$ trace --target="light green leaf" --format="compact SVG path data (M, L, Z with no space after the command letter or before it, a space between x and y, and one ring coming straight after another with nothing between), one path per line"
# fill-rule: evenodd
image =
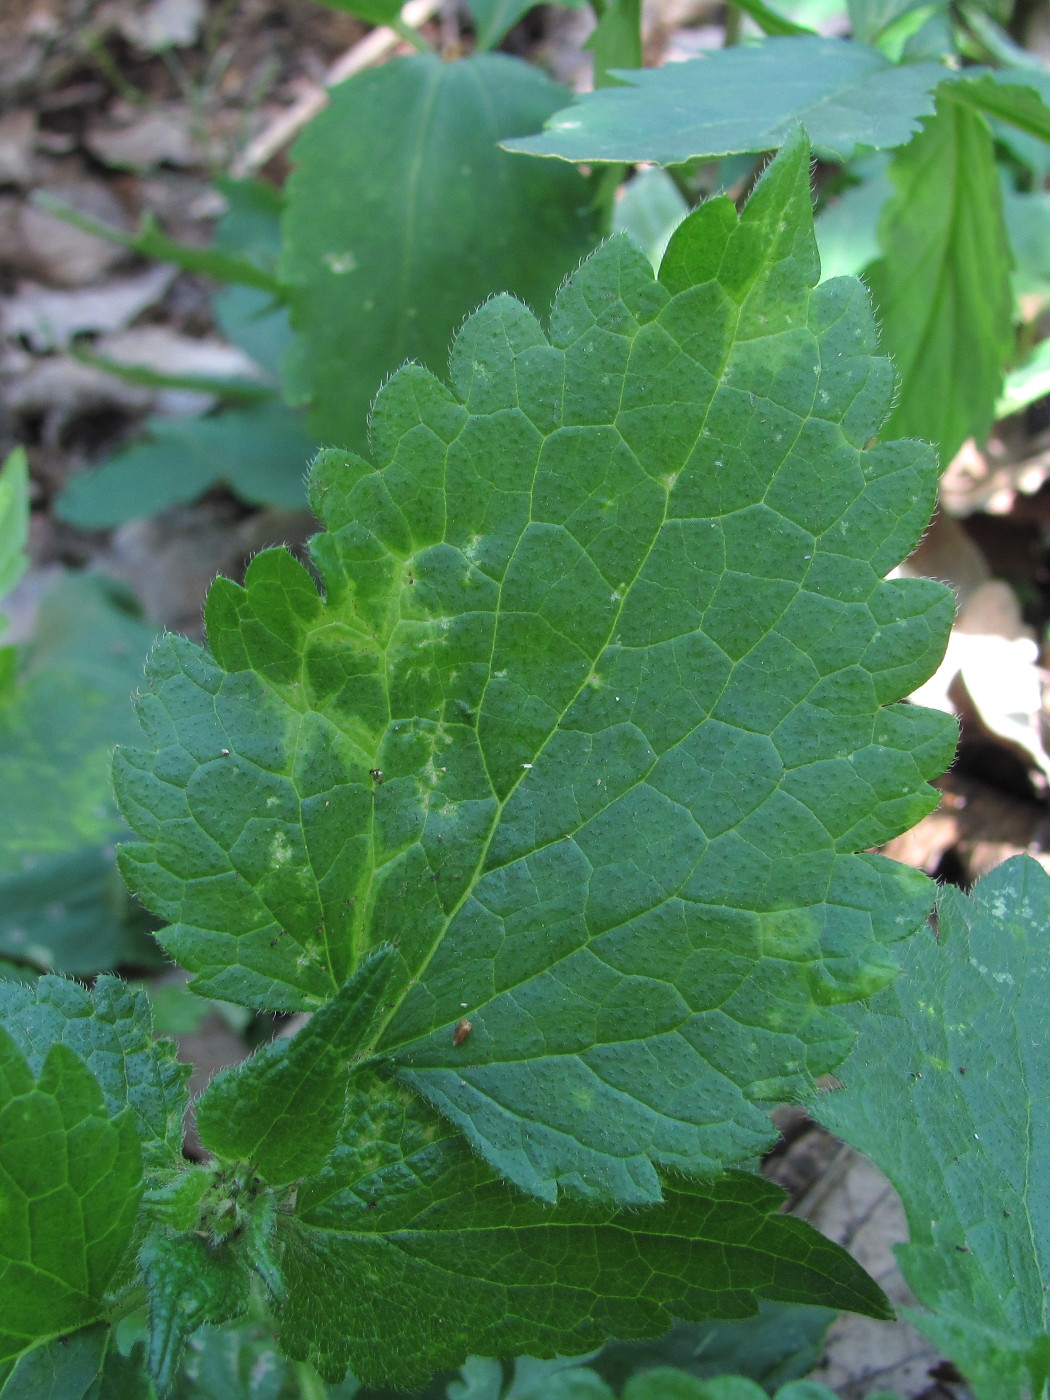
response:
M1043 1393L1050 1357L1046 1304L1050 1267L1048 1100L1050 1044L1045 1032L1050 983L1050 878L1028 857L1015 857L978 882L970 898L949 886L943 890L938 907L938 934L923 932L909 946L899 980L855 1016L861 1033L839 1076L847 1087L818 1101L815 1110L823 1123L874 1160L901 1194L909 1224L909 1242L896 1250L905 1278L927 1312L915 1311L910 1319L954 1360L980 1400L1018 1400Z
M153 1168L182 1164L183 1116L187 1106L186 1081L190 1067L178 1063L174 1042L153 1040L148 999L144 992L135 993L115 977L99 976L91 993L72 980L46 975L30 985L0 982L0 1020L34 1075L42 1073L52 1045L63 1044L88 1068L104 1099L106 1113L115 1120L130 1108L146 1164Z
M931 61L896 68L882 54L862 44L812 36L774 37L757 44L714 51L704 58L644 70L615 72L624 85L587 94L549 119L542 135L502 141L506 149L576 161L654 162L667 166L705 157L780 148L798 125L804 126L817 154L836 160L848 160L859 146L893 147L907 141L918 128L918 118L933 111L933 91L946 74L942 66Z
M104 1315L107 1291L122 1271L133 1235L142 1179L142 1159L132 1113L128 1109L113 1118L107 1110L99 1085L82 1060L65 1043L52 1045L36 1078L9 1032L0 1027L0 1294L0 1363L12 1359L33 1343L84 1326Z
M1050 340L1044 340L1038 343L1028 358L1005 378L1002 393L996 405L995 414L997 419L1017 412L1050 393Z
M0 601L9 593L28 568L29 560L27 552L29 513L28 488L28 466L24 449L18 448L8 456L0 469ZM0 614L0 629L6 622Z
M653 168L637 174L625 187L613 210L612 232L627 232L637 243L657 270L673 233L689 212L689 206L671 177L663 169Z
M159 937L204 994L266 1007L312 1009L333 997L368 948L394 942L398 964L372 1048L455 1123L501 1175L551 1200L559 1188L639 1203L660 1197L655 1164L699 1173L747 1159L771 1139L765 1101L796 1094L844 1055L850 1036L833 1004L866 995L894 975L892 945L925 918L933 888L922 875L867 852L936 804L925 782L951 759L955 727L943 715L893 704L936 667L955 611L951 593L934 582L881 579L913 547L931 512L938 474L927 448L900 442L864 451L891 403L892 368L879 358L865 289L846 279L818 287L806 146L797 140L767 172L739 222L729 199L712 199L677 229L657 280L631 240L613 238L561 290L548 336L521 304L499 297L467 321L453 349L453 391L417 367L400 372L381 393L371 425L377 467L336 452L321 455L312 497L328 528L312 546L325 591L283 550L257 556L242 587L219 580L206 605L211 655L181 637L157 645L140 711L150 748L121 751L114 770L122 807L143 842L123 848L125 878L152 910L175 923Z
M369 406L384 378L410 358L444 373L449 339L467 314L494 292L510 291L544 312L560 282L597 239L587 184L578 173L525 162L497 149L500 139L536 129L564 98L564 91L521 60L493 54L447 64L432 56L416 55L361 74L333 90L329 107L309 125L292 152L298 167L288 183L282 274L290 284L293 325L303 336L297 382L304 377L312 403L312 426L318 437L342 446L363 444Z
M372 1028L390 971L390 946L371 952L341 991L289 1040L272 1041L243 1063L214 1077L196 1106L198 1129L204 1146L229 1162L246 1161L272 1186L281 1186L318 1171L335 1145L342 1117L352 1061Z
M855 170L860 182L850 186L830 203L816 220L816 235L823 279L846 275L860 275L879 255L877 232L883 209L894 190L887 173L888 156L876 153Z
M875 42L882 33L908 14L927 7L930 0L846 0L852 33L855 39L870 44Z
M825 1302L884 1317L886 1305L879 1289L845 1253L803 1222L779 1213L783 1193L758 1176L736 1173L709 1184L667 1183L664 1202L646 1212L620 1212L566 1200L553 1207L521 1195L496 1178L450 1128L410 1095L374 1080L371 1094L352 1095L345 1134L324 1173L298 1187L294 1217L282 1220L289 1298L278 1319L282 1347L291 1357L311 1359L326 1379L340 1380L348 1364L362 1383L410 1388L439 1366L461 1363L468 1351L490 1355L578 1353L612 1334L626 1337L659 1333L676 1317L747 1316L759 1296Z
M122 450L92 470L72 476L55 504L58 517L87 529L101 529L156 513L173 505L194 500L220 482L228 484L245 502L274 504L292 510L306 505L305 476L308 462L317 451L317 443L307 435L301 415L279 403L266 403L207 417L155 418L147 421L148 438Z
M737 7L755 21L764 34L772 36L806 35L815 33L812 29L791 20L774 8L764 3L764 0L733 0Z
M889 172L897 191L884 208L878 231L882 256L867 273L882 328L881 347L893 357L900 379L899 395L886 432L920 437L935 444L945 466L968 436L983 441L990 430L1013 338L1010 262L991 133L983 117L951 99L953 88L944 88L937 117L928 121L922 134L895 155Z
M1044 141L1050 141L1050 108L1046 105L1050 97L1050 73L976 70L976 76L971 77L965 69L961 80L953 84L952 93L955 100L1015 126Z

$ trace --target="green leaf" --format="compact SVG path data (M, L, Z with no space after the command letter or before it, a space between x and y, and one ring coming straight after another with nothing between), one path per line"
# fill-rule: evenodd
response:
M995 414L997 419L1019 411L1050 393L1050 340L1042 340L1023 364L1006 376L1003 386L1003 391L996 405Z
M614 73L626 85L585 94L547 121L544 134L503 142L505 149L575 161L653 162L667 166L730 153L759 152L782 146L797 126L804 126L816 152L832 160L848 160L859 146L893 147L907 141L918 128L918 118L933 111L932 91L946 74L941 64L925 62L895 68L882 54L860 43L811 36L773 37L758 44L715 51L703 58L652 69Z
M877 231L883 208L894 191L887 174L888 158L885 154L875 154L860 164L855 170L860 182L849 187L826 207L816 220L816 234L823 279L846 275L860 275L879 255Z
M649 1342L610 1342L590 1364L617 1391L632 1374L659 1366L672 1366L703 1379L731 1372L758 1381L769 1393L784 1383L809 1373L819 1362L825 1335L836 1314L818 1307L762 1302L758 1315L744 1320L695 1324L679 1323L665 1337Z
M453 392L418 367L405 369L382 390L371 424L377 467L334 451L321 456L312 497L328 528L311 547L325 590L285 551L258 555L242 587L219 580L206 605L211 654L176 636L155 648L140 711L150 748L119 752L114 771L122 808L144 842L122 850L129 885L170 927L159 938L206 995L277 1009L312 1009L332 998L368 949L390 940L398 949L385 1023L369 1045L448 1116L503 1176L551 1200L559 1188L639 1203L660 1198L654 1164L701 1173L746 1160L771 1140L765 1101L796 1094L845 1054L850 1034L832 1005L868 994L894 975L892 945L925 918L934 888L922 875L867 852L936 805L926 782L951 759L955 726L941 714L893 705L938 664L955 609L951 593L931 581L879 581L911 548L930 516L938 476L929 451L914 443L865 449L891 403L892 368L877 357L865 289L846 279L817 288L807 148L797 140L767 172L739 222L729 199L712 199L677 229L656 282L645 256L624 237L606 243L561 290L548 336L521 304L499 297L467 321L453 349Z
M0 954L39 969L89 977L100 969L126 966L157 967L161 957L150 934L156 923L129 895L115 867L115 847L109 843L41 857L23 856L24 870L0 878Z
M195 1233L179 1234L161 1228L153 1230L140 1251L139 1262L150 1293L149 1370L161 1395L172 1385L187 1337L205 1323L221 1323L243 1316L248 1307L248 1277L239 1254L222 1247L215 1248Z
M108 1116L119 1121L125 1109L130 1109L146 1165L152 1168L176 1165L182 1161L183 1119L187 1105L186 1081L190 1067L178 1063L174 1042L153 1040L148 998L144 992L133 992L118 978L99 976L91 993L70 979L44 975L31 985L0 982L0 1021L34 1076L43 1073L51 1046L63 1044L86 1066L103 1097Z
M929 8L929 0L847 0L851 30L855 39L870 44L875 43L884 32L906 16L923 9Z
M107 1110L99 1085L82 1060L64 1043L51 1046L37 1079L9 1032L0 1027L0 1259L0 1362L12 1359L34 1342L78 1328L103 1316L108 1289L121 1272L133 1236L142 1180L142 1160L132 1112L126 1110L113 1118Z
M28 568L29 560L27 552L29 513L28 488L28 465L24 449L18 448L8 455L0 470L0 601L8 594ZM5 624L0 614L0 628Z
M610 75L613 69L636 69L642 66L641 0L605 0L596 26L583 46L594 54L594 87L599 88L616 84L616 79Z
M613 209L612 230L628 233L645 253L654 267L658 269L673 232L689 213L689 206L671 177L657 166L636 174L626 186Z
M108 1324L97 1324L23 1352L0 1387L0 1400L155 1400L155 1394L136 1359L123 1357L113 1343L113 1331Z
M1018 1400L1043 1393L1050 1356L1045 1300L1050 1274L1047 1085L1050 1081L1050 1046L1045 1031L1050 969L1046 932L1050 924L1050 878L1028 857L1015 857L979 881L969 899L949 885L938 904L938 935L926 931L912 940L898 981L855 1016L861 1030L854 1051L838 1073L846 1087L815 1105L820 1120L876 1162L903 1197L910 1242L896 1249L903 1274L927 1312L913 1311L910 1319L954 1360L980 1400Z
M41 606L32 642L21 648L19 685L9 704L0 709L0 783L6 799L0 806L0 876L17 876L41 858L103 845L122 828L112 797L109 770L112 745L129 739L136 733L130 694L141 681L144 659L156 632L129 611L123 593L98 575L70 575L48 593Z
M885 206L878 230L882 256L866 274L882 327L882 348L894 358L901 381L896 405L886 432L920 437L934 443L945 466L968 436L983 441L989 432L1013 340L1010 262L991 133L983 117L953 100L951 87L943 89L938 112L917 138L895 155L888 173L897 190Z
M323 3L334 9L354 15L370 23L377 24L389 24L399 16L402 6L402 0L322 0Z
M38 190L33 197L34 203L54 216L92 235L120 245L147 257L174 264L183 270L202 274L218 281L242 284L277 293L280 287L273 275L251 258L218 247L198 248L180 243L164 234L152 213L147 214L138 233L132 234L91 217L67 205L44 190Z
M248 1162L270 1185L281 1186L318 1171L335 1145L344 1108L351 1063L372 1028L389 975L391 948L387 945L366 957L347 984L292 1039L271 1042L243 1063L215 1076L196 1106L198 1129L204 1146L226 1160Z
M485 52L497 46L509 31L535 4L537 0L469 0L469 9L475 25L476 48L478 52Z
M434 56L415 55L363 73L332 90L330 106L311 123L292 151L298 167L288 183L283 274L291 286L293 326L303 337L300 369L312 402L312 427L319 438L345 446L363 444L368 408L383 379L410 358L443 373L449 339L468 313L492 293L509 291L544 311L560 282L597 239L587 184L576 171L550 169L499 151L498 141L536 129L563 99L563 91L523 61L493 54L446 64Z
M1031 72L992 72L977 70L978 76L970 77L965 69L961 80L954 83L952 89L953 98L991 116L1007 122L1044 141L1050 140L1050 75Z
M301 415L278 403L266 403L209 417L153 418L146 422L148 437L117 453L90 471L72 476L55 504L58 517L87 529L100 529L157 513L173 505L194 500L220 482L228 484L245 502L274 504L292 510L306 505L305 478L307 464L318 448L305 431Z
M375 1080L372 1091L351 1101L345 1135L324 1172L299 1186L294 1217L283 1222L289 1296L278 1321L282 1349L294 1358L311 1359L326 1379L338 1380L349 1364L360 1382L410 1388L439 1366L459 1364L466 1354L549 1356L580 1353L611 1335L629 1337L664 1332L674 1317L748 1316L760 1297L821 1302L886 1317L887 1304L876 1284L841 1250L800 1220L778 1213L784 1195L760 1177L738 1172L711 1183L666 1183L664 1203L644 1212L618 1212L570 1200L553 1207L522 1196L495 1177L453 1131L407 1094Z
M794 22L772 7L764 3L764 0L733 0L737 7L755 21L764 34L771 36L791 36L810 35L814 33L812 29Z

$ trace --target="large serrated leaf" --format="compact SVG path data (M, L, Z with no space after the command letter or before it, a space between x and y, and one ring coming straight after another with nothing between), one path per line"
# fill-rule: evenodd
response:
M1009 278L1010 258L991 132L983 116L954 99L955 85L944 90L937 115L926 122L922 134L894 156L888 171L895 190L880 216L878 237L883 256L866 272L881 324L882 346L893 358L902 382L888 431L921 437L936 444L945 466L968 436L985 439L994 420L996 404L1013 343L1013 302Z
M415 1099L380 1082L350 1103L347 1133L324 1172L299 1187L294 1219L283 1224L289 1299L280 1316L280 1345L291 1356L312 1359L327 1379L340 1380L348 1364L362 1383L411 1388L440 1366L459 1364L470 1351L493 1355L577 1355L607 1338L659 1335L677 1318L738 1317L754 1314L758 1297L844 1306L875 1316L888 1315L882 1292L845 1253L806 1224L777 1212L784 1196L762 1178L738 1173L708 1184L667 1184L664 1203L645 1212L615 1211L563 1199L555 1208L522 1196L497 1179L451 1130Z
M372 423L376 466L332 452L321 461L312 492L328 530L312 546L326 592L284 551L253 560L244 589L220 580L206 609L212 655L177 637L156 648L141 712L151 748L120 753L115 773L123 809L144 842L123 849L124 874L152 910L176 922L161 939L207 994L261 1006L310 1009L332 997L366 950L390 940L399 959L374 1049L461 1128L496 1169L527 1190L553 1199L558 1187L636 1202L660 1197L655 1164L702 1172L747 1159L771 1137L763 1101L797 1093L845 1054L851 1033L831 1006L869 993L894 975L891 945L925 918L933 888L921 875L864 851L930 811L937 797L925 784L952 756L952 722L920 708L892 706L937 665L954 610L941 584L881 578L909 551L930 516L938 474L929 449L905 442L864 449L890 406L892 368L874 355L874 330L863 287L847 279L817 287L807 148L796 140L767 173L740 220L727 199L709 202L676 231L659 278L629 239L610 240L560 292L548 337L521 304L500 297L468 320L453 349L453 392L416 367L403 371L382 391Z
M979 881L970 898L948 886L939 898L938 936L924 931L911 943L898 981L854 1016L861 1031L852 1055L838 1072L846 1088L817 1101L814 1111L826 1125L877 1162L899 1192L908 1216L909 1242L896 1250L905 1279L928 1312L914 1310L910 1319L953 1359L980 1400L1014 1400L1043 1395L1050 1369L1047 1291L1050 1280L1050 1233L1048 1164L1050 1041L1046 1033L1046 1009L1050 992L1050 877L1029 857L1016 857Z
M30 985L0 981L0 1022L28 1063L31 1073L40 1074L52 1046L60 1043L72 1050L91 1072L103 1096L107 1111L113 1119L130 1107L147 1166L155 1168L178 1165L182 1159L183 1119L188 1101L186 1085L190 1066L179 1064L173 1041L154 1041L149 1001L144 991L136 992L114 977L99 976L91 993L72 980L46 975Z
M449 340L466 315L492 293L508 291L545 310L559 283L596 241L596 224L587 185L577 172L521 160L497 148L499 140L535 129L563 99L564 92L533 67L504 55L484 55L448 64L430 55L414 55L356 76L331 91L329 108L311 123L292 151L298 166L288 184L281 272L288 285L293 325L302 335L294 378L311 406L311 428L325 442L358 448L364 441L368 409L383 380L409 358L443 372Z
M107 1110L99 1085L82 1060L66 1044L54 1044L36 1077L12 1037L0 1026L0 1302L0 1363L13 1359L34 1343L78 1328L103 1316L107 1291L127 1263L142 1186L142 1158L132 1113L126 1109L114 1117Z
M758 44L715 51L703 58L652 69L615 71L622 84L581 96L573 105L552 115L542 134L502 142L507 149L575 161L654 162L668 166L703 157L763 151L781 147L798 125L804 126L816 152L833 160L848 160L860 146L882 148L900 146L918 129L918 117L933 111L933 91L947 73L938 63L926 62L896 67L878 51L863 44L807 35L768 38Z

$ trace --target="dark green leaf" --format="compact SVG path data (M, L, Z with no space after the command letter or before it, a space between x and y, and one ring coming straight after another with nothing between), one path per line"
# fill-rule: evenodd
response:
M783 1193L759 1177L736 1173L709 1184L667 1183L663 1203L644 1212L617 1212L564 1200L555 1207L522 1196L497 1179L457 1136L418 1101L380 1081L350 1104L346 1136L323 1174L299 1187L295 1218L285 1224L285 1262L290 1296L279 1321L282 1348L292 1356L312 1359L326 1378L340 1379L348 1364L362 1383L412 1387L438 1366L460 1363L468 1352L544 1356L580 1354L611 1334L626 1337L662 1333L675 1318L748 1316L760 1297L824 1303L886 1317L887 1304L876 1284L842 1251L801 1221L778 1213Z
M151 747L119 753L115 777L128 820L145 841L123 848L125 876L151 909L176 923L160 937L203 993L268 1008L313 1009L333 997L368 948L394 942L398 963L375 1049L458 1126L503 1176L549 1199L568 1189L638 1203L660 1197L655 1164L699 1173L746 1160L771 1139L765 1101L796 1094L845 1054L850 1035L833 1004L866 995L894 976L893 944L925 919L933 888L922 875L867 852L936 804L925 782L951 759L955 727L944 715L892 704L934 670L955 612L952 594L934 582L880 580L912 548L932 509L938 475L930 452L914 443L865 449L892 401L892 367L879 358L865 289L845 278L817 289L807 148L797 140L765 176L739 222L729 199L710 200L676 230L658 280L630 239L611 239L561 290L549 338L521 304L499 297L466 322L453 350L453 392L418 367L402 371L381 393L371 425L378 467L333 451L322 456L312 494L328 529L312 545L325 599L304 567L282 550L257 556L242 587L220 580L206 606L212 655L174 636L156 647L140 712Z
M391 948L385 947L368 954L347 984L290 1039L271 1042L242 1063L214 1077L196 1107L198 1129L204 1146L227 1161L247 1161L271 1186L281 1186L318 1171L334 1147L342 1119L351 1063L373 1027L391 968Z
M133 1235L142 1181L142 1159L132 1113L128 1109L113 1118L107 1110L99 1085L81 1059L64 1043L49 1049L38 1079L9 1033L0 1029L0 1285L0 1363L13 1358L33 1343L88 1324L103 1316L107 1291L123 1268Z
M89 1068L104 1098L107 1114L117 1120L125 1108L131 1108L147 1166L170 1166L182 1161L182 1124L187 1102L186 1081L190 1067L179 1064L172 1041L153 1041L148 999L143 992L135 993L115 977L98 977L92 993L68 979L45 975L32 984L0 983L0 1020L35 1076L41 1073L51 1046L63 1043Z
M155 1400L155 1393L136 1359L123 1357L114 1345L113 1332L108 1324L97 1324L63 1336L23 1353L6 1377L0 1376L0 1400Z
M448 341L467 313L493 293L509 290L544 311L560 282L597 239L587 185L575 171L557 170L510 156L496 148L500 139L536 129L565 96L535 68L510 57L487 55L452 63L418 54L361 74L333 90L329 108L311 123L292 152L298 166L289 183L282 273L291 285L293 324L303 337L297 380L304 380L312 405L312 425L319 438L345 446L363 444L369 406L383 380L407 359L417 359L437 372L445 371Z
M469 8L475 24L476 44L478 52L484 52L496 46L506 34L535 4L537 0L469 0Z
M762 1384L767 1391L809 1373L819 1362L825 1334L836 1314L824 1308L762 1302L758 1315L745 1320L696 1324L678 1323L666 1337L646 1342L612 1342L589 1364L618 1391L633 1374L660 1366L672 1366L703 1379L727 1373L739 1374Z
M140 1252L139 1260L150 1294L149 1370L162 1394L172 1384L187 1336L206 1323L222 1323L242 1316L247 1309L249 1280L240 1256L226 1247L213 1247L197 1234L179 1234L160 1228L152 1232Z
M881 324L883 349L893 356L900 379L897 402L886 431L921 438L934 443L945 466L968 436L983 441L990 430L1013 338L1009 256L991 134L983 117L950 97L954 89L946 87L937 116L927 122L923 133L894 156L889 174L896 191L884 208L878 231L882 256L867 273Z
M24 872L0 878L0 953L40 969L86 976L105 968L135 965L148 968L157 964L160 955L149 933L155 923L129 895L115 868L115 847L109 843L39 858L23 857Z
M1042 1395L1050 1367L1050 1333L1046 1318L1047 1287L1050 1282L1050 1155L1045 1151L1050 1123L1050 1039L1046 1034L1046 1009L1050 995L1050 879L1033 859L1018 856L979 881L970 898L947 886L939 899L938 936L927 930L912 940L898 981L855 1016L861 1032L853 1052L838 1073L846 1088L816 1102L820 1120L876 1162L903 1197L910 1241L896 1250L905 1279L927 1311L914 1311L910 1319L956 1362L980 1400L1015 1400Z
M547 122L544 134L502 142L507 149L577 161L647 161L669 166L702 157L766 150L782 146L796 126L804 126L816 152L834 160L848 160L859 146L893 147L907 141L918 128L918 118L933 111L933 90L946 74L939 64L927 62L895 68L881 53L862 44L811 36L769 38L758 44L715 51L701 59L615 74L625 85L581 96L573 106L558 112Z
M56 503L57 516L87 529L104 528L159 512L175 504L194 500L219 482L227 483L243 500L295 509L306 505L305 474L318 445L306 434L301 415L279 403L266 403L250 408L236 409L211 417L155 418L147 421L148 438L122 450L91 471L72 476Z

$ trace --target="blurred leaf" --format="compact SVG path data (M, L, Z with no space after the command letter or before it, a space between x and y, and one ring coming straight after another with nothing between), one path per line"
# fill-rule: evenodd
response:
M354 15L372 24L381 25L389 24L399 16L402 6L402 0L320 0L331 8Z
M522 61L495 54L449 63L418 54L363 73L332 90L330 106L310 124L293 150L298 167L288 185L282 272L290 285L293 324L301 336L298 380L306 379L312 400L311 427L321 439L343 445L363 445L369 406L383 380L407 359L417 359L439 373L446 369L449 339L467 314L492 293L509 290L545 312L558 285L597 238L588 187L578 172L520 160L497 149L500 138L535 129L564 97L564 91Z
M639 71L616 71L624 85L581 95L573 105L551 116L542 134L502 142L506 149L576 161L654 162L669 166L704 157L778 148L799 125L804 126L816 153L835 160L848 160L859 147L893 147L907 141L918 127L918 118L934 110L933 91L946 74L942 65L926 62L896 68L882 54L862 44L812 36L773 37L756 44L715 51L702 58Z
M147 214L138 233L132 234L100 221L75 209L43 190L37 190L32 201L47 212L88 233L162 262L171 263L186 271L201 273L222 282L240 283L277 293L279 288L275 278L248 257L215 248L195 248L172 239L162 232L152 214Z
M302 415L280 403L268 402L251 408L234 409L210 417L152 418L147 423L148 438L124 449L91 470L71 477L55 505L56 516L87 529L104 528L157 513L182 502L192 501L217 484L226 484L246 502L294 509L306 507L305 476L317 446L305 433Z
M1050 338L1039 342L1024 362L1006 376L1001 394L996 404L995 415L998 420L1020 411L1050 393Z
M983 442L991 427L1006 365L1013 348L1013 302L1009 279L1009 253L991 134L984 117L950 98L954 88L945 86L937 114L915 140L894 155L889 174L896 191L885 206L878 230L882 256L866 273L882 328L882 348L894 358L900 384L897 402L886 429L888 434L921 438L936 444L944 467L968 436Z
M28 463L23 448L16 448L6 459L0 469L0 602L12 590L29 566L29 558L27 552L29 517L28 482ZM0 632L6 625L6 621L0 613Z
M884 206L894 191L888 173L889 158L880 152L855 166L854 172L860 180L834 197L816 220L816 234L821 264L822 280L845 275L860 275L879 255L878 228Z
M771 36L795 36L813 34L813 30L786 17L777 10L766 4L761 0L733 0L737 7L755 21L764 34Z
M657 271L672 234L689 212L689 206L671 176L659 167L637 173L628 183L613 208L612 232L625 232L633 238Z
M702 1379L733 1372L757 1381L770 1392L789 1381L805 1375L818 1364L825 1334L837 1315L829 1309L763 1301L757 1316L739 1320L694 1324L678 1323L667 1335L654 1341L610 1342L589 1365L617 1390L634 1374L658 1366L672 1366Z
M1013 125L1045 142L1050 142L1050 74L1024 71L997 71L977 70L978 76L970 77L965 69L960 80L953 84L952 93L955 100Z

